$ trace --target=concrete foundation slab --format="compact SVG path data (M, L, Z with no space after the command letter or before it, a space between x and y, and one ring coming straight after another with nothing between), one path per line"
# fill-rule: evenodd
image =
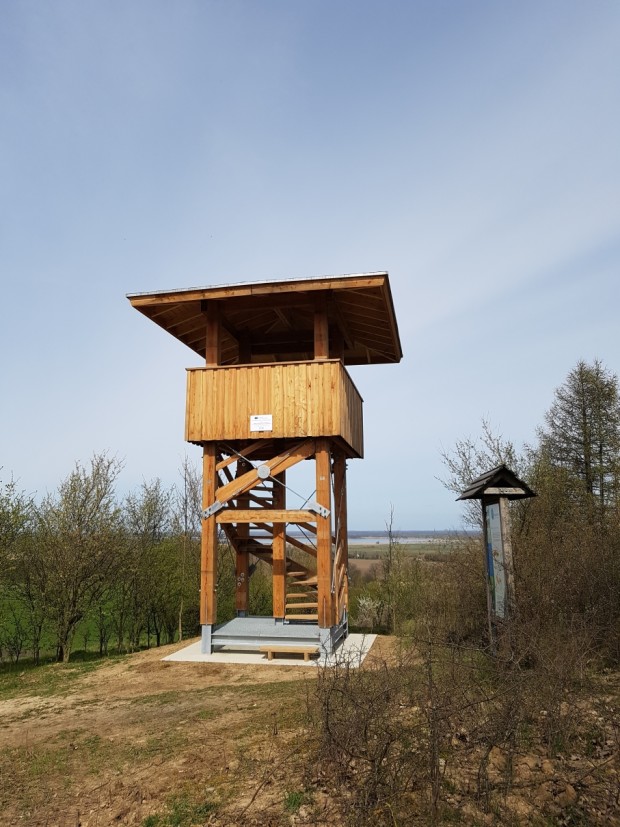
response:
M267 654L249 650L238 646L230 645L210 654L201 653L201 640L192 643L180 650L164 658L165 661L230 664L242 664L266 666L297 666L307 668L313 668L317 666L330 666L345 662L351 667L356 668L360 666L369 652L377 635L350 634L343 642L335 654L320 653L318 658L314 658L307 662L301 657L289 657L279 656L270 661L267 658ZM306 644L311 645L311 641L306 638ZM281 643L285 645L287 640L281 639ZM317 647L319 644L317 635Z

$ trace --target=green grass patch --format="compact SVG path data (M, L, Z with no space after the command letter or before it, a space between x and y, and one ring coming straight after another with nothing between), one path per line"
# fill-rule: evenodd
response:
M46 697L67 694L74 688L76 682L86 675L90 674L111 661L98 658L72 662L67 664L55 663L50 663L37 666L33 664L0 664L0 699L9 699L21 696L37 696Z
M299 790L297 791L287 791L285 794L284 803L284 807L287 812L293 814L297 813L301 807L303 805L310 802L310 797L304 790Z
M169 799L166 812L159 814L152 814L143 820L142 827L193 827L204 823L211 814L217 811L218 805L208 799L200 801L192 800L187 792Z

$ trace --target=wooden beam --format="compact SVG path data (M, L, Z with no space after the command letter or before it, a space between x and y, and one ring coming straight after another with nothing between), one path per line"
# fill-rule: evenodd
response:
M278 307L274 307L274 311L279 320L289 329L293 327L285 311Z
M314 439L307 439L294 445L286 451L262 464L268 466L272 477L291 467L301 461L313 455L315 448L315 443ZM223 504L236 497L240 494L255 487L260 480L257 469L252 469L241 477L217 490L216 495L219 502Z
M249 554L247 550L247 544L250 534L250 528L248 524L238 524L236 532L239 542L235 549L235 607L237 614L243 616L249 611L249 580L250 576L249 565ZM247 510L249 506L249 493L245 492L237 498L236 505L239 510ZM249 462L239 459L236 468L236 477L238 478L248 471L251 466Z
M343 611L348 608L348 530L346 476L346 457L341 452L334 459L333 468L334 478L334 508L335 514L334 519L337 542L336 557L343 570L342 594L339 583L336 590L337 609L334 622L338 623L342 620Z
M501 535L503 551L503 559L506 587L506 618L511 621L514 621L516 605L515 598L514 573L511 533L511 521L508 501L502 497L499 501Z
M262 508L244 509L239 508L235 509L225 509L216 514L216 521L218 524L225 523L252 523L256 524L271 523L288 523L297 524L302 522L304 523L317 520L317 516L312 512L304 510L288 510L280 508L275 508L275 501L273 509Z
M333 616L331 586L332 563L331 556L332 539L331 515L327 517L318 517L317 524L317 563L318 615L319 627L324 628L330 628L333 624ZM318 503L331 511L330 441L325 438L321 438L316 440L316 497Z
M348 292L383 287L387 278L387 272L376 272L337 277L327 276L308 279L290 279L279 281L257 282L235 285L184 290L160 291L156 293L140 293L128 294L127 298L134 307L138 308L198 300L233 299L233 306L237 308L237 302L244 299L249 303L248 307L253 308L257 299L264 298L268 305L276 295L285 295L287 304L292 304L297 297L327 289Z
M285 331L258 333L254 334L255 338L252 343L252 353L257 354L270 348L295 347L299 349L305 349L307 345L311 349L313 341L313 331L310 329L304 330L298 329Z
M208 302L206 309L206 328L205 361L207 366L215 366L220 364L220 317L218 304L215 302Z
M271 310L277 307L307 306L311 308L313 301L313 295L305 292L294 292L285 294L272 294L245 296L225 299L226 307L227 311L237 312L238 311L255 311L261 308L267 308Z
M333 303L333 312L337 323L337 327L344 339L346 346L350 349L354 349L354 341L350 331L348 323L345 319L341 311L338 301Z
M273 613L274 618L283 619L285 615L286 593L286 522L274 522L273 527L272 555L273 563L272 577ZM284 471L274 477L273 499L274 509L285 514L286 496L286 490L285 486L286 472Z
M222 329L232 338L235 343L239 343L239 333L228 321L221 312L222 306L220 301L210 301L202 300L200 303L201 313L208 316L214 306L217 308L220 327Z
M303 542L287 534L286 539L286 543L295 547L303 551L316 559L317 555L317 551L313 546ZM273 525L258 523L255 526L268 532L273 536Z
M236 461L242 460L239 454L242 454L243 459L248 459L256 450L267 447L271 442L271 440L256 440L243 448L239 453L231 453L229 457L218 462L217 469L218 471L231 464ZM224 450L224 454L229 451Z
M276 356L278 361L282 362L284 361L289 362L293 359L306 362L310 361L312 357L314 345L311 339L295 344L272 345L261 342L252 345L252 358L256 357L264 360L270 356Z
M259 508L268 509L272 507L273 503L271 497L259 497L252 491L247 492L248 500L257 504Z
M314 359L317 360L329 359L329 330L327 308L327 302L325 293L321 293L317 298L315 305L314 320Z
M201 583L200 606L200 625L215 624L217 616L216 595L217 549L217 525L214 516L202 520L201 541ZM216 484L216 448L215 443L207 443L203 449L203 478L202 501L203 509L208 507L214 500Z

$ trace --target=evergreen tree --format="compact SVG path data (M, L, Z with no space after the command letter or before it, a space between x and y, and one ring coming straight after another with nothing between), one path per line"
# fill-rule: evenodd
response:
M565 470L579 481L587 494L597 497L602 507L617 499L620 467L620 400L617 375L608 372L599 360L595 360L591 365L581 360L568 375L565 381L555 392L554 402L545 416L546 425L538 431L541 449L551 465Z

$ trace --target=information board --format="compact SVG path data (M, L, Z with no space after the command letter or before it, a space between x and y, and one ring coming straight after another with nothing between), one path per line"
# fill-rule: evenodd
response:
M250 432L258 432L273 431L272 414L263 414L259 415L250 415Z
M501 524L500 507L498 503L486 504L486 534L487 556L487 570L490 588L492 610L496 616L503 619L506 614L506 576Z

